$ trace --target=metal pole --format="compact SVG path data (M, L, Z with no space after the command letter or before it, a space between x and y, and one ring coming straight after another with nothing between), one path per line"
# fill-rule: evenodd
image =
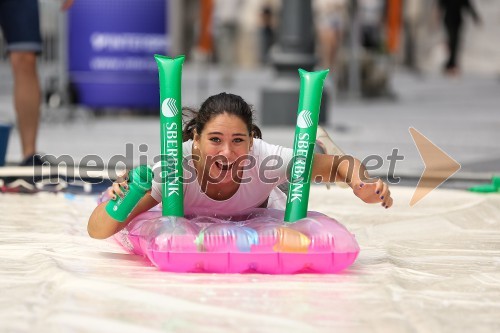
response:
M278 34L278 44L272 53L272 62L277 71L278 75L287 75L291 71L296 76L297 67L302 67L311 72L316 61L314 53L315 37L312 14L311 0L288 0L283 2L279 29Z
M350 13L351 20L350 31L350 51L348 77L348 97L352 99L357 99L361 96L360 75L360 49L359 45L360 41L360 25L358 11L358 0L351 0Z
M300 81L298 73L299 67L309 71L313 70L316 62L315 51L315 32L312 11L311 0L287 0L282 2L282 6L278 31L277 45L273 46L270 59L272 64L276 71L276 77L262 90L262 122L267 125L295 125ZM320 123L325 123L325 106L327 102L326 91L322 100L320 118Z
M183 30L182 27L184 23L183 21L184 13L184 9L182 0L168 0L166 7L166 16L167 20L166 27L166 37L168 42L169 48L167 51L170 56L175 56L182 53L184 49L183 38L182 34Z
M58 55L58 65L57 65L59 77L57 83L58 87L58 91L62 99L62 104L66 105L70 102L68 94L69 83L68 72L68 66L67 35L67 30L68 26L67 21L67 13L63 13L59 12L58 15L58 49L57 47Z

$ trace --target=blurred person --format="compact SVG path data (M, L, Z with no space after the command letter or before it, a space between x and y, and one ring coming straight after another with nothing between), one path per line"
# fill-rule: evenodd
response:
M400 37L401 30L402 24L402 16L403 0L386 0L385 7L385 29L386 49L389 54L394 55L399 51Z
M360 42L362 49L359 60L360 66L360 74L361 96L371 98L386 98L393 99L396 97L390 86L391 66L390 52L394 50L397 45L397 34L398 24L397 16L394 22L389 23L391 15L398 14L397 3L395 7L392 2L384 0L358 0L358 13L360 28ZM392 40L389 44L389 26L392 31Z
M260 59L263 64L267 64L269 61L269 53L271 48L275 41L273 9L270 5L264 5L261 10L260 42Z
M23 158L21 166L43 165L42 157L37 153L36 146L40 115L41 94L37 68L37 56L42 50L41 36L39 24L39 9L37 0L0 0L0 26L7 44L7 51L12 70L14 83L14 105L17 117L17 125L20 135ZM61 10L67 10L73 5L73 0L66 0L62 3Z
M216 52L222 72L222 82L227 86L231 84L233 80L232 74L234 67L236 55L236 42L238 34L239 24L239 15L244 0L214 0L213 22L213 33L215 41Z
M421 52L420 41L421 32L424 21L423 17L425 12L425 0L406 0L404 3L403 15L405 40L404 63L408 68L418 73L420 72L420 65L419 60Z
M195 51L197 56L201 57L204 60L210 58L213 52L213 38L211 29L212 25L213 7L213 0L201 0L199 6L199 27L198 38Z
M476 24L481 24L481 19L472 3L472 0L439 0L439 7L447 36L448 52L448 59L444 65L444 73L448 75L454 76L459 74L458 55L460 47L461 35L462 31L463 13L468 12L472 17Z
M338 51L342 43L342 38L345 30L346 14L346 0L313 0L313 8L315 16L315 21L318 35L320 52L321 67L331 69L334 67L336 60Z
M382 31L385 26L385 0L358 0L358 9L361 28L361 43L364 49L372 51L383 51L382 35Z
M182 0L182 4L180 1L176 3L182 7L180 21L182 22L180 29L176 31L172 31L173 34L179 34L178 41L178 51L171 50L177 54L184 54L188 57L194 56L195 58L197 52L205 52L208 48L208 52L212 52L211 47L211 29L204 27L205 21L209 21L206 25L210 24L211 16L211 4L212 0L208 1L204 0ZM207 39L204 35L206 28L210 35ZM210 17L208 19L204 18L206 14ZM192 24L195 22L199 22L199 24ZM208 14L204 13L208 10ZM174 47L175 43L171 46Z

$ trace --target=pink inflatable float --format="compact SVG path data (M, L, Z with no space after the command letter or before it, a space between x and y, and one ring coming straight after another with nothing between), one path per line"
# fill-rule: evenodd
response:
M126 228L114 236L127 251L146 257L161 270L177 272L253 273L284 274L305 272L328 273L338 272L350 266L355 260L359 252L359 247L353 235L342 225L335 220L319 213L309 212L307 217L291 224L283 221L284 211L260 208L238 216L221 218L206 216L180 218L162 217L160 211L151 211L141 214L129 223Z

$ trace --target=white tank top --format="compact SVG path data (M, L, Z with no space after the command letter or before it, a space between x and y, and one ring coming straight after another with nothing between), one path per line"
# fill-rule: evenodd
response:
M269 144L259 139L253 139L253 146L248 154L255 158L255 166L244 170L242 179L250 179L249 183L241 183L236 193L230 199L219 201L211 198L201 191L201 187L196 177L193 161L191 158L193 141L189 140L183 143L183 157L187 158L189 167L183 169L184 183L184 211L186 215L198 214L196 215L207 214L235 215L248 209L259 207L267 202L267 208L285 209L286 197L277 186L287 181L287 169L293 157L293 150L276 145ZM153 168L155 174L151 194L154 199L160 203L162 200L161 195L162 187L160 182L154 181L159 179L160 164L158 161Z

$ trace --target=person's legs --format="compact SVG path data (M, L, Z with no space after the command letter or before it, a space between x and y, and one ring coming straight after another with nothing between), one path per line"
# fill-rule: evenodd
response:
M236 60L236 45L235 45L237 34L237 28L236 24L231 23L227 23L219 26L217 31L218 33L217 43L219 60L221 68L222 74L222 81L225 86L230 86L234 79L234 67Z
M453 27L452 35L451 33L450 38L451 38L450 45L450 68L457 70L458 70L458 56L460 44L460 34L461 26L457 25Z
M336 35L334 30L326 26L318 27L318 33L320 52L321 64L322 68L329 69L333 68L334 57L336 45Z
M459 48L460 36L460 31L461 25L458 23L446 23L446 29L448 37L448 48L449 56L445 66L445 70L453 75L458 69L458 63L457 61Z
M40 113L41 96L38 76L36 66L36 54L32 52L28 52L12 51L10 57L14 81L14 104L17 116L17 123L21 141L23 156L26 158L36 153L36 142Z
M36 56L42 50L39 22L38 0L0 0L0 21L3 33L7 43L7 50L11 64L14 82L14 105L17 116L17 123L21 141L23 155L25 160L36 152L36 142L40 112L41 94L36 65Z

